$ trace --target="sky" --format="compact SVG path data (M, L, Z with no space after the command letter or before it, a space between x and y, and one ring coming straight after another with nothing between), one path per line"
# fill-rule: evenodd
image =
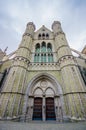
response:
M66 35L66 37L70 47L80 51L83 49L86 44L86 0L0 0L0 48L4 51L5 48L8 47L7 54L9 54L17 49L20 43L26 27L26 24L29 22L33 22L35 25L37 30L43 25L44 25L51 30L51 28L53 21L60 21L61 23L62 28Z

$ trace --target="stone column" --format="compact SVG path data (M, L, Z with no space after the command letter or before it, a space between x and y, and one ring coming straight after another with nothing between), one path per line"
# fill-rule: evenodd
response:
M42 113L43 121L47 120L46 119L46 107L45 100L45 96L43 96L43 102L42 109Z

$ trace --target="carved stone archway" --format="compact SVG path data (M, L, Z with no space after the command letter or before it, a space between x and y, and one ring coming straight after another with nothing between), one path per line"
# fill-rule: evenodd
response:
M64 104L62 91L61 87L58 82L52 75L46 73L44 74L43 72L42 74L36 75L30 82L27 88L26 93L25 99L24 102L23 113L25 116L25 113L28 120L32 120L33 119L34 107L34 100L37 98L42 98L43 103L42 104L42 120L44 120L45 122L46 118L46 102L47 98L53 99L54 103L53 106L54 104L55 116L57 121L60 117L61 120L63 116L65 116L64 112L64 108L63 104ZM29 108L27 113L26 114L27 108Z

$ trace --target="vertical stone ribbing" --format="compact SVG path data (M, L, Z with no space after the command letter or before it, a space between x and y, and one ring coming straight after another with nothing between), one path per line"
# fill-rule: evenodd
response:
M33 35L34 35L35 25L31 22L29 23L28 23L24 34L22 38L22 40L16 53L16 57L15 57L10 70L6 81L3 87L3 89L0 100L3 98L3 103L1 100L0 114L1 118L3 115L3 117L7 117L18 116L19 113L22 114L21 111L22 113L23 103L22 103L24 100L24 94L25 94L23 90L24 87L26 87L24 83L27 81L25 81L26 79L26 71L31 58L31 50ZM21 107L21 108L19 108L19 104ZM22 109L20 110L18 109Z
M65 95L65 98L67 95L67 99L66 102L68 102L69 112L67 112L69 116L73 116L79 118L79 117L83 118L84 114L82 112L82 103L81 105L82 98L81 100L79 96L79 92L80 92L82 96L81 95L81 99L83 96L83 92L86 92L86 90L85 85L84 85L82 80L81 79L80 73L77 67L77 64L71 52L70 48L68 44L64 33L61 27L61 25L59 21L55 21L52 26L53 32L54 30L55 41L55 45L58 57L58 61L60 65L61 71L63 82L63 91ZM84 101L86 104L86 99ZM74 98L74 102L73 104L73 100ZM85 109L86 109L86 108L84 105ZM77 116L76 114L77 112Z

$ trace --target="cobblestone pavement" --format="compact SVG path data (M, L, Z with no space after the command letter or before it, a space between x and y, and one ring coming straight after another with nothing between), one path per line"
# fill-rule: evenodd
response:
M50 122L52 123L48 122L42 123L42 122L28 123L15 122L1 121L0 122L0 130L86 130L86 122L72 123L58 123Z

